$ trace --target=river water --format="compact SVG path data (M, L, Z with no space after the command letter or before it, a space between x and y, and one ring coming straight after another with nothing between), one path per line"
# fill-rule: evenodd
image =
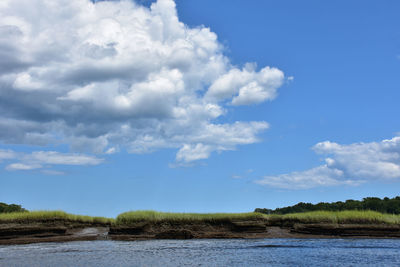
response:
M395 239L247 239L235 240L157 240L128 242L120 241L92 241L61 243L48 243L8 246L0 246L0 266L54 266L58 267L69 266L94 266L98 267L107 266L400 266L400 240Z

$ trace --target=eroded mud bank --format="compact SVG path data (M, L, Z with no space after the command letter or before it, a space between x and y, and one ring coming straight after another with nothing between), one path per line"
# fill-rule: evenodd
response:
M71 223L58 221L41 223L39 222L27 224L16 223L0 224L0 245L15 244L23 244L41 242L60 242L90 240L102 240L106 239L115 240L137 240L160 239L183 239L226 238L335 238L400 238L400 225L376 224L340 224L318 223L309 224L296 222L286 222L282 224L273 223L267 220L248 220L244 221L206 222L201 221L195 222L168 222L164 221L154 222L140 222L129 225L111 225Z

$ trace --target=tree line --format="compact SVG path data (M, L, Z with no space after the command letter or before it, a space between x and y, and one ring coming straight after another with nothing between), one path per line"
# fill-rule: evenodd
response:
M264 208L256 208L255 211L256 212L267 214L280 214L297 213L313 211L332 211L355 210L370 210L377 211L383 213L396 214L400 214L400 196L396 196L398 197L390 198L386 197L382 199L375 197L370 197L364 198L360 201L351 199L344 202L341 201L329 203L325 202L321 202L316 204L308 203L301 202L295 205L281 208L276 208L275 210Z
M0 202L0 213L20 212L23 212L28 211L20 206L22 205L11 204L8 204Z

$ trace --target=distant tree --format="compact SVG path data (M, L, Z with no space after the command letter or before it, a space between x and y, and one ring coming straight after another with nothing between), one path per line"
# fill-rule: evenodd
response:
M363 201L364 209L372 210L377 211L385 210L384 209L384 203L383 205L384 200L379 199L381 198L373 197L366 197L368 198L364 198Z
M371 210L380 212L385 213L396 214L400 214L400 196L391 199L386 197L382 199L375 197L369 197L365 198L361 201L349 199L344 202L340 201L331 203L321 202L316 204L308 203L301 202L295 205L281 208L277 208L274 210L263 208L257 208L255 211L267 214L283 214L304 212L313 211L331 211L354 210Z
M271 214L272 210L271 209L261 208L256 208L254 212L266 214Z
M0 202L0 213L20 212L23 212L28 211L20 206L22 205L11 204L8 204Z

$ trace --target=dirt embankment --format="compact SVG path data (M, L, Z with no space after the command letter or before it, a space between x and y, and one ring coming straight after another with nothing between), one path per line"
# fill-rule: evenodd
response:
M94 240L107 239L109 228L107 225L80 223L74 223L57 221L55 222L39 222L26 224L14 223L0 224L0 245L19 244L24 244L42 242L60 242L75 241Z
M109 237L115 240L165 239L216 238L330 238L341 237L364 238L400 238L400 225L371 224L331 224L327 223L315 224L310 224L300 223L297 221L273 222L266 220L251 220L249 221L237 221L213 223L209 222L187 223L158 222L154 223L143 222L127 226L114 226L110 228Z
M267 226L264 220L254 220L250 221L210 222L199 221L201 222L140 222L127 226L111 226L109 233L109 238L116 240L127 240L150 239L180 239L203 238L260 238L268 236Z
M345 237L362 237L395 238L400 238L400 225L386 225L352 224L295 224L291 231L293 233L308 235L323 235Z
M312 224L308 224L297 222L291 222L279 223L266 220L243 220L241 221L209 222L200 221L198 222L139 222L129 225L109 225L63 222L59 221L55 222L48 222L24 224L15 223L11 224L0 224L0 245L13 244L21 244L41 242L58 242L92 240L102 240L106 239L119 240L175 239L210 238L332 238L336 237L367 238L400 238L400 225L372 224L332 224L326 223Z

